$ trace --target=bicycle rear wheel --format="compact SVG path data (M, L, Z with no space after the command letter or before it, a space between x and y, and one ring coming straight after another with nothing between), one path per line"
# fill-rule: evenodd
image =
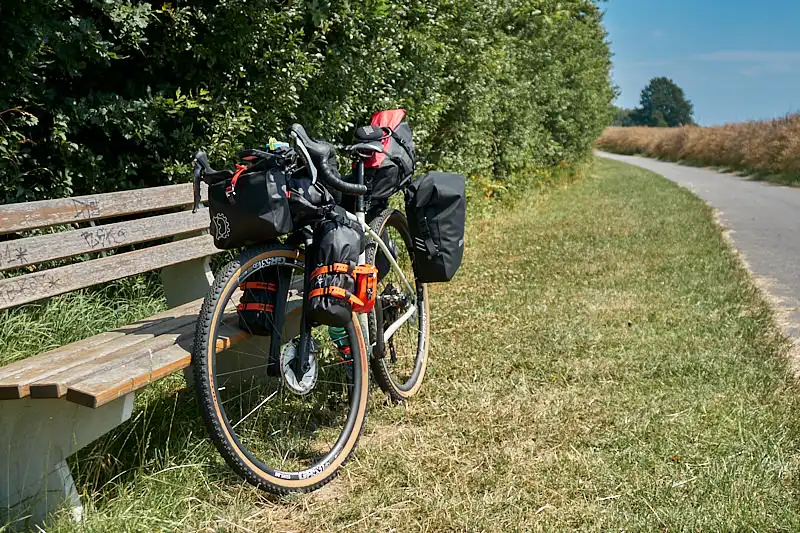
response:
M365 342L357 319L344 328L350 347L350 358L341 355L325 326L312 328L310 367L304 376L294 376L291 361L296 354L303 295L302 290L304 261L298 250L275 245L247 251L220 271L203 305L198 321L193 358L196 389L203 418L214 444L231 468L249 483L274 493L305 492L317 489L332 480L354 450L365 423L368 393L368 372ZM278 361L270 358L271 336L256 335L246 320L241 320L237 308L244 283L279 280L275 309L280 309L278 298L286 298ZM266 331L271 331L272 322L277 318L274 312Z
M402 212L392 209L385 209L369 225L383 240L414 291L416 299L416 310L384 342L382 351L380 347L381 343L375 341L379 335L383 335L410 313L413 300L412 296L400 277L392 268L390 262L382 248L376 242L369 242L366 251L366 262L378 266L379 276L376 310L368 315L369 337L373 343L373 356L370 362L374 378L383 391L396 403L406 400L418 392L426 372L430 332L428 291L425 285L416 281L413 264L413 243L406 217Z

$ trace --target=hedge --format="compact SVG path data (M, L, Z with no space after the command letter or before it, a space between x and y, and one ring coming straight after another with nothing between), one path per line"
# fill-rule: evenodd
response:
M406 107L424 160L439 167L502 180L517 172L580 160L610 120L610 55L599 5L591 0L255 0L178 0L150 2L131 0L23 0L0 5L0 195L5 203L189 181L189 160L196 149L205 147L220 166L244 146L260 146L271 136L281 137L292 121L302 122L313 135L339 142L350 142L353 128L380 108Z

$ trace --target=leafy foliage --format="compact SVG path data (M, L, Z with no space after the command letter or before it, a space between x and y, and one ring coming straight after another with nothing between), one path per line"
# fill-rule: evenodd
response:
M628 127L635 126L633 119L636 111L635 109L622 108L614 106L613 108L614 116L612 121L611 126L620 127Z
M169 184L189 180L189 161L195 149L206 148L218 162L227 160L242 146L259 146L271 135L280 136L293 121L303 122L315 135L346 143L355 124L364 122L377 109L398 106L408 109L423 156L432 164L493 179L584 157L609 119L609 103L613 95L609 79L610 57L600 9L594 0L490 0L478 3L462 0L252 0L142 2L137 0L30 0L2 3L0 11L0 193L6 202Z

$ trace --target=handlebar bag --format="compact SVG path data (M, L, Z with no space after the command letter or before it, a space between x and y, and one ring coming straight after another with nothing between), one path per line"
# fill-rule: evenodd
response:
M372 117L370 126L359 128L356 132L356 138L361 142L380 141L385 153L376 153L365 161L365 175L370 197L378 200L388 198L398 191L402 185L415 171L417 161L411 128L408 123L403 121L407 112L402 109L376 112Z
M318 182L312 184L310 177L302 175L293 175L288 181L288 199L294 228L299 228L319 222L325 218L326 213L330 212L335 204L335 200L332 194Z
M293 230L292 219L287 197L285 169L283 158L270 154L263 154L263 157L248 156L243 159L251 164L237 165L237 170L230 178L209 183L209 208L211 220L210 231L216 247L222 249L231 249L268 242Z
M339 214L333 213L324 221L315 227L312 249L312 265L314 269L310 275L310 289L308 304L309 320L314 323L342 327L351 322L354 305L360 307L366 304L357 297L356 271L360 255L365 249L364 234L360 226Z
M437 172L430 172L411 183L406 192L406 211L413 243L415 274L420 282L427 283L450 281L459 269L463 259L466 206L465 178L463 175Z

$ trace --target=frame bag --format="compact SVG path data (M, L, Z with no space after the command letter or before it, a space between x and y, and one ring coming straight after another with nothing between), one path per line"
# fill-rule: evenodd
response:
M210 232L218 249L232 249L268 242L293 230L292 219L286 192L286 179L282 157L254 150L249 150L240 154L244 160L253 163L248 165L237 165L237 172L223 171L205 176L205 180L209 185Z
M359 225L338 214L332 214L329 219L316 226L313 239L312 262L314 270L310 275L311 289L309 293L309 319L313 322L325 325L343 327L352 321L352 312L367 312L367 306L374 305L377 270L373 265L358 266L359 256L365 249L364 233Z
M376 112L372 117L370 126L358 128L356 132L356 137L359 142L380 142L385 153L376 153L365 161L365 176L370 192L370 197L377 200L386 199L396 193L415 171L417 161L411 128L408 123L403 121L407 112L402 109Z
M414 245L415 272L420 282L426 283L450 281L459 269L463 259L466 206L465 178L463 175L437 172L430 172L411 183L406 193L406 210Z

